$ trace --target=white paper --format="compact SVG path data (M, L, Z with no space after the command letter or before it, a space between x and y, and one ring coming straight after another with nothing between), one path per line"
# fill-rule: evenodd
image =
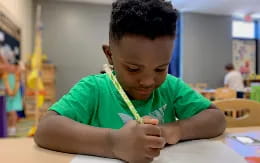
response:
M71 163L123 163L123 162L119 160L106 158L93 156L83 155L79 155L75 156L72 160Z
M193 140L195 141L190 141L184 142L171 146L168 147L162 150L160 156L154 159L153 163L247 163L242 156L241 156L236 153L230 148L221 142L220 141L200 140ZM77 155L72 159L71 163L121 163L123 162L115 159L111 159L99 157L82 155Z

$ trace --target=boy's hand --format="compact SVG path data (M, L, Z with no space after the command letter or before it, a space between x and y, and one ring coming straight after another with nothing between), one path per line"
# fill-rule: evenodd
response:
M126 123L124 127L119 130L113 130L110 132L110 136L113 147L112 146L114 156L117 158L124 160L131 163L147 163L152 161L154 157L159 156L160 152L160 150L164 147L165 143L165 139L161 136L161 129L157 125L147 124L138 124L136 121L132 120L127 123Z
M162 136L166 139L166 143L170 144L174 144L178 143L181 139L181 132L180 127L176 121L176 123L164 124L158 126L160 127L162 132Z
M157 125L159 124L159 120L151 117L149 116L144 116L143 118L142 116L143 122L144 124L148 124Z
M168 124L162 124L158 125L159 124L159 120L153 118L148 116L144 116L146 117L143 117L143 120L145 124L150 124L157 125L161 128L161 136L165 138L166 142L166 143L171 144L175 144L179 142L181 138L181 135L180 128L177 122L173 124L174 123Z

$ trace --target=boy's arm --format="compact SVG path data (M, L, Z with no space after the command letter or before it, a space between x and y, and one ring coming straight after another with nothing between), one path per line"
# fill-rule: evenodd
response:
M147 124L137 124L137 122L132 120L125 124L121 129L117 130L93 127L88 125L81 124L65 117L60 115L53 111L49 111L45 117L45 118L41 120L36 133L34 137L35 142L40 146L49 149L63 152L94 155L112 158L116 158L124 160L131 163L134 162L138 162L147 163L152 161L154 157L158 156L160 154L160 150L164 147L165 143L164 137L161 137L161 128L157 125L153 125L153 123L143 121Z
M55 111L48 111L45 117L39 123L37 131L34 137L34 141L40 146L45 148L63 152L71 153L84 154L90 154L108 157L113 157L111 150L109 148L110 144L108 138L109 129L105 129L97 128L82 124L74 121L66 117L58 115Z
M162 131L167 143L170 144L176 144L178 141L183 140L195 139L206 138L210 138L215 137L223 133L225 129L226 125L224 114L217 108L213 105L211 105L208 109L204 110L196 115L188 119L183 120L179 120L179 121L161 125Z

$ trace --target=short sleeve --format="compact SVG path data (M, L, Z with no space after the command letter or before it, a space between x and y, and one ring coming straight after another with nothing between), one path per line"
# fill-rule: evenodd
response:
M178 119L186 119L191 117L208 108L211 104L211 102L207 99L201 95L201 94L194 90L180 79L178 79L173 82L168 83L171 85L170 87L173 92L174 96L173 97L173 104L175 111L175 113Z
M94 79L90 77L86 77L73 86L72 89L57 102L48 109L56 112L61 115L69 118L79 122L81 123L88 124L91 118L91 116L93 112L97 105L98 89L96 85L96 83Z

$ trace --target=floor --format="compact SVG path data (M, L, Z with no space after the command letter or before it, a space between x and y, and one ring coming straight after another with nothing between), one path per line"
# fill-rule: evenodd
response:
M16 137L25 137L27 136L29 131L33 125L34 123L34 119L20 119L17 124L17 132Z

